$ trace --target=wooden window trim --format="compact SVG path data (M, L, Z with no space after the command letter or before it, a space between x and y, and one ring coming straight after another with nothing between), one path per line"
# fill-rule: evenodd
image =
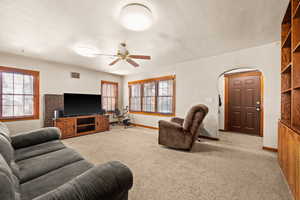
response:
M174 75L169 75L171 76L166 76L154 78L147 79L134 81L128 82L129 96L129 112L133 114L138 114L154 116L173 117L175 116L176 110L176 76ZM165 80L173 80L173 85L172 108L172 113L161 113L157 112L158 107L158 82ZM156 112L148 112L142 111L143 105L143 84L148 83L150 82L155 82L155 88L156 92L155 99L155 110ZM140 89L141 91L140 95L141 94L140 98L141 100L141 111L137 111L131 110L131 86L136 84L140 84L141 85Z
M115 108L118 108L119 93L118 82L115 82L102 80L101 83L101 96L102 110L103 108L103 85L106 84L116 85L116 99ZM107 113L111 114L114 112L112 111L107 111Z
M32 120L37 120L39 119L40 97L40 72L38 71L28 70L16 68L12 67L0 66L0 72L20 73L21 74L32 75L34 78L34 100L33 105L34 103L33 110L34 108L33 115L31 116L25 116L15 117L1 118L0 116L0 120L3 122L15 121ZM1 94L2 95L2 79L1 82ZM1 96L0 102L1 100L0 104L2 107L2 98Z
M169 76L165 76L156 78L152 78L148 79L140 80L128 82L128 85L140 84L150 82L152 82L166 80L175 80L176 78L176 76L175 75L171 75Z

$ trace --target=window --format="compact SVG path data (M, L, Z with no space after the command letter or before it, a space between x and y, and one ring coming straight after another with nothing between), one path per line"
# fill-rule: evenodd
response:
M130 103L130 110L135 111L141 111L141 85L139 84L135 84L130 86L130 101L129 99Z
M143 111L146 112L155 112L155 82L151 82L149 83L145 83L143 86L143 97L142 95L143 101Z
M118 109L118 83L115 82L103 81L101 83L102 105L102 109L106 110L108 112L112 112L116 110L117 107Z
M13 68L5 67L0 67L0 85L1 83L0 92L1 104L0 109L0 117L2 121L24 120L29 119L39 119L39 72L35 71L17 69Z
M158 100L157 98L158 104L158 112L161 113L172 113L173 109L173 80L164 80L158 82Z
M138 81L129 82L129 99L130 111L134 113L150 114L159 115L174 115L175 111L175 97L174 93L175 85L175 76L165 76L167 77L156 78Z

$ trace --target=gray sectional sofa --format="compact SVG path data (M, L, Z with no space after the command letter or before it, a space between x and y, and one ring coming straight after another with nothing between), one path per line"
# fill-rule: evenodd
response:
M0 122L0 200L95 200L123 200L128 199L128 192L133 183L133 177L131 171L124 165L119 162L115 161L96 166L88 162L79 154L74 150L65 146L60 140L60 131L55 128L45 128L30 132L19 134L15 136L10 136L8 128L4 124Z

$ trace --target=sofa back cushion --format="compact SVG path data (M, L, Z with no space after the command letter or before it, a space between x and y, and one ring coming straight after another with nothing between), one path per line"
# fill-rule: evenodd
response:
M0 135L0 153L10 168L14 175L18 178L19 178L19 168L17 164L15 163L14 154L14 149L9 141L2 135Z
M6 161L0 153L0 199L7 200L19 200L20 198L19 187L19 183L18 178L15 177Z
M11 142L10 133L10 132L7 126L2 122L0 122L0 135L4 136L9 142Z
M9 166L10 164L10 163L14 161L14 150L10 142L2 135L0 135L0 153L8 164Z

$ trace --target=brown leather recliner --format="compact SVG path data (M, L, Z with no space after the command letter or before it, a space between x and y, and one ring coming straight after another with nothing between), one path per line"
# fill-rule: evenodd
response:
M162 120L159 121L159 138L158 143L169 147L178 149L187 150L191 149L195 141L198 137L198 130L203 120L208 112L208 107L204 105L200 104L192 107L189 111L184 119L175 117L171 119L171 122Z

